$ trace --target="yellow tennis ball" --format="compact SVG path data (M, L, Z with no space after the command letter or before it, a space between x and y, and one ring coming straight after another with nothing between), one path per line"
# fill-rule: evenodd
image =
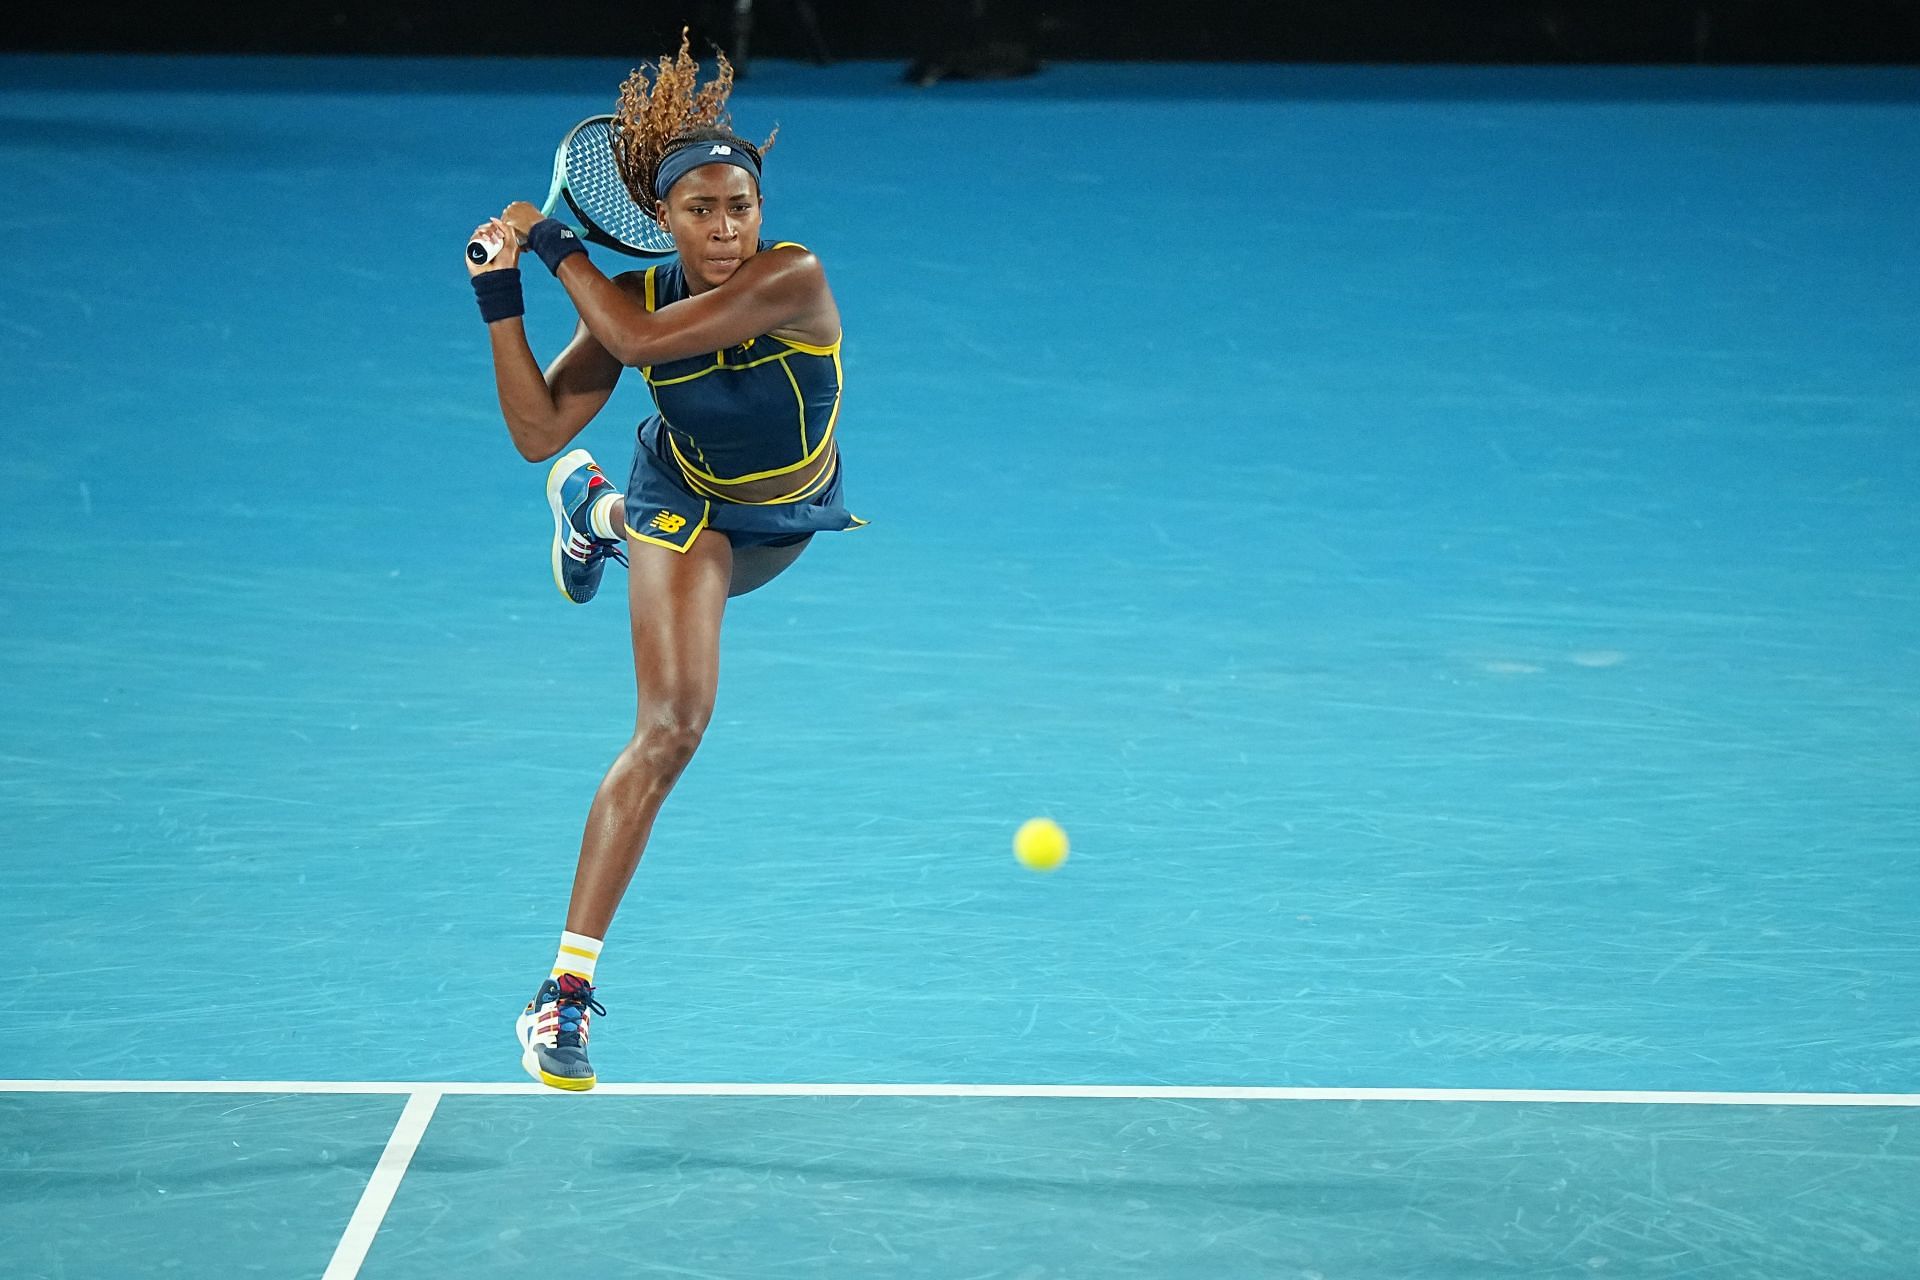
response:
M1031 870L1047 872L1057 869L1068 857L1069 841L1066 833L1058 824L1048 818L1035 818L1027 821L1018 828L1013 839L1013 851L1019 862Z

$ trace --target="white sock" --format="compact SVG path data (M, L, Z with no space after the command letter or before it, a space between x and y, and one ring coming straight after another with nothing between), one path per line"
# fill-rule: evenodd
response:
M616 491L605 495L596 501L590 511L589 519L590 527L596 536L618 541L624 538L624 533L614 529L610 521L610 516L613 505L621 500L622 495Z
M556 979L563 974L573 974L592 985L595 967L603 944L602 940L570 932L563 931L556 959L551 975Z

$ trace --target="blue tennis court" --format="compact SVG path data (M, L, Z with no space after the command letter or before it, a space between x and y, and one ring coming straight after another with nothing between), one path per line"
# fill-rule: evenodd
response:
M0 1276L13 1277L596 1277L1910 1277L1920 1272L1920 859L1920 221L1920 72L1056 66L1034 81L908 90L890 65L759 65L733 103L744 131L781 130L766 177L768 231L819 253L845 316L847 501L872 527L819 539L790 574L730 606L717 715L661 820L601 961L596 1094L555 1096L521 1074L510 1026L553 952L588 799L633 720L633 673L619 600L569 607L550 581L543 479L508 443L460 250L476 220L544 191L553 141L616 89L628 62L0 57L0 178L15 224L0 270L0 656L0 1011ZM646 390L626 383L581 442L623 472ZM1007 842L1036 813L1066 826L1074 854L1056 875L1023 871ZM528 333L547 357L572 330L566 295L537 268L527 273Z

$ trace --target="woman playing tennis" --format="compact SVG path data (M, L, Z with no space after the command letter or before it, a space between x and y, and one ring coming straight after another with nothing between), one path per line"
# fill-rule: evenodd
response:
M474 233L501 247L493 261L468 265L488 328L500 405L514 444L529 461L559 455L606 403L624 369L639 369L659 411L642 424L627 490L614 489L584 449L556 459L546 481L555 527L551 561L557 586L575 604L593 598L607 559L625 560L638 704L636 727L600 784L589 812L557 960L517 1023L524 1067L538 1080L559 1089L590 1090L597 1080L586 1053L590 1013L605 1013L594 998L594 970L607 929L638 864L661 804L698 747L715 703L720 629L727 599L763 586L799 558L814 533L861 525L841 504L841 472L835 436L841 389L840 317L819 260L799 244L762 242L761 149L734 135L726 108L733 72L722 55L715 78L702 88L684 37L678 55L662 59L650 86L643 68L623 85L614 136L621 181L672 235L677 259L609 279L596 268L569 227L518 201ZM517 264L524 241L565 287L580 317L575 335L543 375L524 334Z

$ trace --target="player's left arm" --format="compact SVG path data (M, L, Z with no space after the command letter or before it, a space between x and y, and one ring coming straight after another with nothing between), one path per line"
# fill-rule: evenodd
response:
M713 352L772 333L826 346L839 339L839 316L817 257L798 246L784 246L754 254L721 286L653 312L603 274L584 252L567 255L557 273L588 333L625 367L641 367ZM501 217L522 239L543 216L526 202L514 202Z
M838 338L837 315L818 257L795 245L756 252L721 286L652 312L602 274L584 252L568 255L557 274L587 329L611 353L629 367L651 365L713 352L777 331L828 344Z

